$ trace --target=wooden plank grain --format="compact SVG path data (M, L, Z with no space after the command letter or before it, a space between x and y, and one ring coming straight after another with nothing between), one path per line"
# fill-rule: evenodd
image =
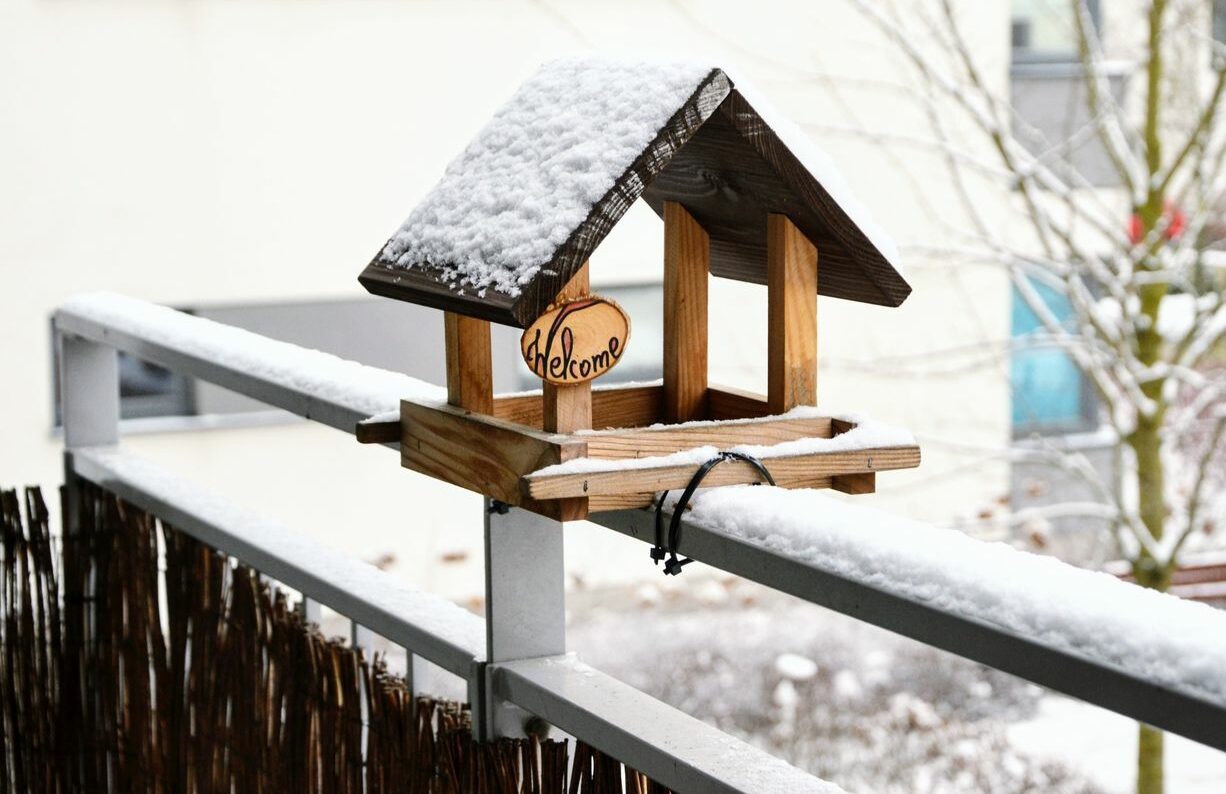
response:
M830 488L851 495L860 495L874 493L876 489L876 474L872 472L837 475L833 477Z
M605 388L592 388L592 427L597 429L612 428L630 428L648 425L662 421L662 386L619 385ZM539 429L543 427L543 394L536 393L498 396L494 399L494 417L508 421Z
M451 312L444 312L444 330L448 401L452 405L480 413L489 414L493 413L492 360L490 326L488 321Z
M830 418L816 417L812 418L782 418L736 423L707 424L685 427L666 427L581 434L587 446L587 455L592 458L623 459L661 456L696 447L710 445L721 449L742 445L770 445L807 438L830 438L832 432Z
M360 422L355 426L355 437L358 442L364 444L375 444L394 443L399 441L401 437L400 422L396 421L372 422L368 421Z
M573 514L573 506L539 505L524 495L521 479L524 475L540 468L586 454L583 443L570 438L527 429L492 418L448 406L436 407L401 401L401 460L404 467L507 503L522 506L557 518L563 508Z
M699 467L689 464L579 473L533 474L525 477L528 494L537 499L551 499L581 496L593 497L623 494L654 492L685 487ZM789 456L770 457L762 460L781 488L829 488L833 476L910 468L920 465L919 447L908 446ZM756 469L745 462L730 461L713 468L703 482L704 488L758 482L761 478Z
M705 418L708 366L708 290L710 249L708 235L681 204L669 201L664 207L663 336L663 369L665 421L685 422Z
M722 420L764 417L772 414L765 395L730 387L710 387L708 391L707 400L708 418L712 420Z
M546 380L542 382L543 396L542 406L543 428L549 432L568 433L592 427L592 381L562 385L552 383ZM572 300L590 293L590 264L585 261L572 278L556 297L558 301Z
M815 405L817 400L817 307L818 253L816 248L786 215L772 214L768 216L768 404L772 414L783 413L799 405Z

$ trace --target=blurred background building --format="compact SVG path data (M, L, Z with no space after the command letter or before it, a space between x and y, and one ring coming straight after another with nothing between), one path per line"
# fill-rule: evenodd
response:
M484 121L542 60L577 50L628 49L732 63L828 150L881 225L905 245L937 243L928 212L942 212L946 190L937 156L903 150L904 163L880 156L880 140L906 135L917 119L898 102L900 65L885 55L889 48L852 9L835 4L499 2L54 2L11 0L0 5L0 350L9 385L0 397L6 427L0 446L0 482L60 480L49 313L66 295L111 289L441 383L442 314L365 296L355 275ZM126 360L124 410L137 451L240 497L313 536L339 542L366 559L396 557L393 566L411 581L460 595L479 586L480 499L399 469L391 453L361 449L347 436L280 417L244 400ZM913 296L897 311L821 299L821 402L915 429L926 449L922 469L884 479L876 503L941 523L974 516L1007 494L1011 411L1006 361L944 377L899 376L891 363L1009 336L1010 292L1004 275L983 268L948 269L908 255ZM662 226L645 205L637 207L592 259L594 284L643 319L658 302ZM765 288L716 280L712 290L713 362L737 362L712 381L764 390ZM583 577L634 577L653 573L640 548L618 538L576 527L568 540L568 563ZM996 80L1007 81L1009 10L1002 4L982 4L967 15ZM641 380L658 374L660 335L650 320L638 322L628 360L613 374ZM504 328L498 388L523 389L528 374L514 353L515 331Z

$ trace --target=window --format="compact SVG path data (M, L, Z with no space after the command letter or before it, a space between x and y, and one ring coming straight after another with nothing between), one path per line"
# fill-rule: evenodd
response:
M1012 64L1010 88L1011 102L1017 113L1019 139L1059 159L1092 185L1106 187L1119 185L1119 175L1099 136L1080 134L1092 119L1082 63L1079 56L1073 4L1082 0L1014 0ZM1116 102L1122 102L1131 67L1123 62L1109 62L1102 65L1110 92ZM1088 8L1093 26L1100 29L1101 15L1099 3L1089 0ZM1071 143L1057 151L1058 146L1067 142Z
M191 379L151 363L120 352L118 356L118 371L120 384L120 407L121 419L127 420L161 417L186 417L196 414L195 390ZM53 364L54 423L56 427L62 425L58 359ZM58 349L53 354L58 357Z
M188 416L195 414L194 395L190 379L159 366L135 358L125 353L119 353L118 366L119 370L121 418L125 419L160 416Z
M1012 0L1012 50L1014 63L1025 62L1074 62L1078 60L1078 47L1075 15L1076 5L1083 0ZM1101 29L1101 10L1099 0L1085 0L1091 21L1095 29Z
M1045 328L1022 296L1015 288L1012 297L1012 335L1014 346L1011 360L1012 424L1015 436L1034 433L1051 434L1085 431L1096 427L1096 402L1089 383L1066 351L1043 338ZM1032 284L1054 315L1063 322L1070 320L1072 313L1066 298L1048 286Z

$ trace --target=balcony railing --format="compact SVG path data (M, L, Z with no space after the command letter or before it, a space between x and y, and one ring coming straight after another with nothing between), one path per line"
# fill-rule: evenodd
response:
M465 679L479 738L516 729L501 716L511 707L532 713L677 791L832 791L827 784L560 653L564 646L560 528L521 511L486 517L486 621L445 600L409 587L369 566L351 561L128 454L119 443L117 350L349 433L368 416L397 410L400 400L445 400L442 389L405 376L363 366L131 299L101 294L72 300L56 312L68 478L92 481L399 646ZM790 510L786 500L809 499L811 494L742 488L699 503L684 527L679 551L709 565L1226 751L1226 613L1138 588L1117 579L936 528L846 506L815 516L808 502ZM645 542L652 542L652 517L641 510L596 514L591 521ZM526 576L534 588L511 587Z

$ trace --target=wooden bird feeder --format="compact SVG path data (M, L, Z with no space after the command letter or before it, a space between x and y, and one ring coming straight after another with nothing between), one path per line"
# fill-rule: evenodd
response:
M360 441L400 441L404 467L555 518L576 519L601 510L649 506L656 491L685 487L701 463L683 453L701 447L778 446L779 454L762 455L778 486L873 492L876 471L918 466L920 451L911 441L878 445L789 443L833 438L856 428L856 423L795 408L817 404L817 295L888 306L899 306L911 289L875 243L804 140L772 127L722 69L592 60L560 61L542 68L496 116L362 273L359 280L372 293L444 310L448 406L403 401L399 422L367 423L359 428ZM663 219L663 384L592 388L592 381L617 363L630 340L631 321L617 305L590 293L588 259L634 201L641 198ZM708 280L711 275L766 285L768 295L768 388L765 397L708 383ZM543 382L539 393L498 396L492 390L490 321L525 328L521 348L526 364ZM757 482L760 476L748 463L732 462L713 470L703 486Z

